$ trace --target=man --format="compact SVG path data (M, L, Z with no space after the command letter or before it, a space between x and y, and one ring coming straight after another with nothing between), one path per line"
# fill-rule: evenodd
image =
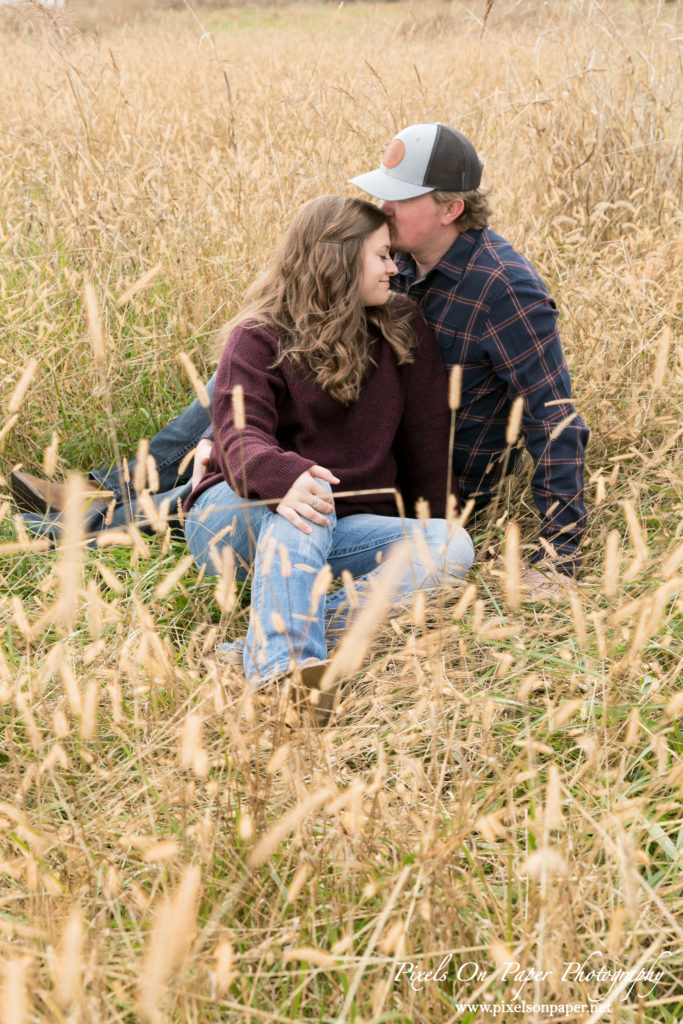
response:
M486 195L480 189L482 166L472 143L462 134L441 124L417 124L404 129L388 145L379 169L351 179L352 183L378 199L389 220L392 247L399 272L391 284L417 302L435 333L448 369L459 365L462 375L453 454L453 476L464 499L473 498L476 510L489 503L521 454L521 447L505 440L514 405L521 408L521 435L533 461L532 493L541 518L541 542L530 561L545 562L568 576L574 572L587 515L583 502L584 451L590 433L572 405L570 380L557 329L557 308L531 264L487 226L490 213ZM536 570L526 577L533 586L543 583Z
M391 239L399 272L391 285L417 301L438 339L447 368L461 366L462 377L453 456L453 476L464 499L473 498L477 509L489 503L522 452L505 439L513 405L521 406L521 435L533 461L532 493L541 517L541 543L531 562L545 561L567 576L575 571L586 514L583 502L583 470L588 431L572 405L569 375L559 339L556 307L535 270L509 243L488 228L489 208L485 193L480 190L482 166L472 143L462 134L439 123L408 126L389 143L379 169L350 180L378 199L389 217ZM190 492L191 484L179 476L179 465L210 426L207 411L196 401L149 443L160 476L155 504L169 499L172 508ZM116 469L92 472L93 501L89 524L93 531L110 521L112 525L141 517L140 507ZM14 473L11 481L16 494L55 527L62 494L36 477ZM546 580L536 569L526 574L530 586L543 586ZM113 519L110 501L97 495L97 485L114 491ZM212 395L213 377L207 388Z

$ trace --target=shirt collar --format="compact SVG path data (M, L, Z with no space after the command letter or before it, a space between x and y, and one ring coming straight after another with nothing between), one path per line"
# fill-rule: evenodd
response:
M426 279L431 274L438 272L443 274L456 282L460 280L481 233L481 230L470 230L459 235L453 244L437 264L428 271L422 279ZM412 256L408 254L395 254L394 260L400 276L413 281L418 279L416 266Z

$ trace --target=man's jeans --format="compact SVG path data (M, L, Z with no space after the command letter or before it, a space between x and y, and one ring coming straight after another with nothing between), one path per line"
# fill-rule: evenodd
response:
M462 528L450 526L445 520L434 519L426 522L365 514L354 515L337 520L335 513L328 514L329 526L323 527L311 523L312 532L309 536L264 505L241 499L223 482L202 493L186 517L185 528L189 549L199 566L204 566L207 574L218 575L223 548L230 547L234 553L240 579L244 579L253 562L250 618L244 654L245 675L256 687L308 658L327 659L326 626L343 631L352 613L345 588L326 595L313 585L318 575L328 563L336 579L347 569L354 578L360 606L372 580L382 573L377 557L408 536L413 541L411 559L388 599L395 605L419 589L432 590L450 580L464 577L473 560L474 550L470 537ZM422 542L414 540L421 532Z
M177 521L177 509L191 493L192 460L181 474L180 466L184 458L197 444L211 424L211 410L204 408L197 398L188 407L154 436L149 445L149 455L154 458L159 481L158 491L150 495L157 509L167 502L169 523ZM90 478L114 493L116 500L113 517L105 523L105 513L95 513L87 528L92 532L107 527L120 527L130 522L145 526L146 518L131 487L123 478L119 468L114 465L95 470L90 473ZM215 373L206 386L209 397L212 402L216 375ZM128 462L129 477L132 482L136 461L135 457Z

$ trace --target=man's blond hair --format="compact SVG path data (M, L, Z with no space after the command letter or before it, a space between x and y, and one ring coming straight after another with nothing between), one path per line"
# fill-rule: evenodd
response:
M472 229L482 229L488 224L491 214L488 190L475 189L469 191L461 192L442 190L434 190L431 194L435 202L439 205L444 205L453 200L459 199L463 200L465 205L462 213L457 219L456 223L460 233Z

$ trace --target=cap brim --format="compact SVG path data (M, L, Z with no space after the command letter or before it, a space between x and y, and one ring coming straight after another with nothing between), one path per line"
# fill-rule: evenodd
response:
M350 179L349 183L353 184L380 200L397 201L413 198L434 191L433 187L420 186L405 182L389 175L382 170L378 169Z

